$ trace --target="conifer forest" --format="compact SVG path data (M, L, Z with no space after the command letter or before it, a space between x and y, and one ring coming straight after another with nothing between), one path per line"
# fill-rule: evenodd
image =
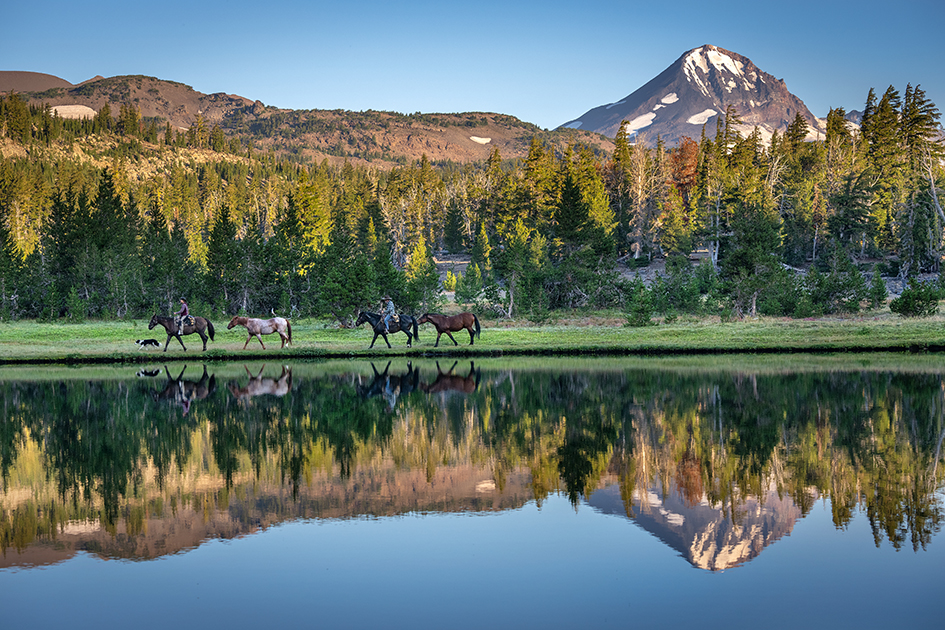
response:
M870 89L858 126L850 123L843 108L829 111L824 135L809 142L807 123L799 114L785 132L764 143L757 129L746 135L734 108L676 146L618 135L611 155L574 142L561 149L535 135L524 159L505 159L497 150L483 163L434 163L427 159L380 168L363 162L306 163L294 155L254 151L251 139L200 121L188 130L176 130L159 120L145 120L129 105L114 113L106 106L91 119L65 119L7 93L0 100L0 319L56 320L139 318L172 311L185 296L192 312L220 318L239 313L328 318L349 326L359 310L377 306L380 296L390 295L400 311L414 314L445 308L447 299L488 316L544 321L566 311L617 310L641 326L657 315L806 317L871 309L886 304L890 277L908 287L901 295L941 297L944 285L937 280L945 247L945 218L939 196L945 181L940 113L918 85L901 92L892 86L880 95ZM470 264L442 279L433 259L462 254ZM666 272L646 283L634 272L663 261Z

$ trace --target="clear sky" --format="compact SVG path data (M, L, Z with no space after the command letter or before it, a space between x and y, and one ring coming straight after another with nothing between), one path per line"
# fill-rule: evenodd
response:
M647 2L604 0L578 2L469 0L464 2L373 0L166 1L154 2L46 0L5 3L0 41L0 70L24 70L51 74L76 84L93 77L139 74L181 82L203 93L228 92L281 108L308 109L386 110L407 113L486 111L511 115L549 130L597 106L616 101L636 90L690 49L709 43L746 56L763 70L779 78L821 118L833 107L861 110L871 86L881 95L890 84L903 92L907 84L920 84L939 109L945 112L945 0L915 0L840 2L800 0L773 3L760 0Z

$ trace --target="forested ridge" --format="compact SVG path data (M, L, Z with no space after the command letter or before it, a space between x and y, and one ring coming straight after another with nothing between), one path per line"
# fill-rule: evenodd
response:
M133 106L103 107L93 119L66 120L11 93L0 98L0 318L59 319L144 317L173 309L179 297L187 297L193 312L215 316L276 312L293 317L330 317L344 323L388 293L402 310L414 313L443 306L445 287L464 305L494 316L542 321L565 309L622 309L631 323L648 324L652 316L688 313L728 317L760 314L799 317L857 310L883 304L888 294L882 276L906 279L940 271L945 220L939 197L943 176L940 112L920 87L908 85L902 94L891 85L881 96L868 92L860 128L849 126L844 109L830 110L824 140L806 143L807 123L800 116L766 146L757 130L746 137L738 133L739 118L732 107L697 139L685 138L676 146L632 144L620 133L609 156L576 141L561 149L536 130L525 159L505 159L495 147L486 161L461 164L418 159L387 170L353 163L309 162L296 156L256 150L252 136L199 124L180 132L156 119L144 120ZM467 253L471 262L465 273L440 282L433 256L443 252ZM646 285L629 272L665 258L667 274ZM938 297L940 286L912 281L909 289Z

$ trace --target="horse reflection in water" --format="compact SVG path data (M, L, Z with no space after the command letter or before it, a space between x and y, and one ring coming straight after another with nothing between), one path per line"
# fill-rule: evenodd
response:
M481 370L475 367L474 362L470 360L470 368L469 373L465 376L456 375L452 373L459 361L454 361L453 365L444 373L440 367L439 362L436 363L438 373L436 378L432 381L428 383L422 383L420 386L421 390L427 393L440 393L454 391L466 394L470 394L477 390L481 379Z
M246 386L240 387L235 383L230 383L228 387L233 396L239 400L247 400L257 396L268 395L279 397L284 396L292 390L292 370L287 366L283 366L281 375L277 378L262 377L262 373L265 368L264 364L255 376L251 373L248 367L244 365L244 369L250 378Z
M170 401L182 405L184 416L189 412L192 401L206 399L216 390L216 380L214 375L208 373L206 365L203 366L203 372L201 378L195 381L183 380L183 375L187 368L186 364L177 377L173 378L165 364L164 369L167 378L167 382L163 390L152 392L152 397L157 401Z
M367 386L357 385L359 395L363 398L368 399L380 396L384 398L389 408L393 409L399 397L417 390L419 386L419 370L414 368L410 361L407 365L407 372L401 375L390 375L391 362L388 362L383 372L379 372L372 361L372 369L374 373L373 380Z

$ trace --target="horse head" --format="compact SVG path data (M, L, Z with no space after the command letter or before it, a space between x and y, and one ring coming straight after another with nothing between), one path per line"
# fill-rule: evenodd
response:
M363 311L359 311L359 315L355 323L355 327L361 326L363 324L368 321L367 314Z
M228 330L234 328L235 326L239 325L239 316L234 316L229 323L227 327Z
M425 313L417 320L417 324L420 325L432 322L432 321L429 317L429 313Z
M150 330L152 329L159 324L158 318L157 314L153 315L149 323L148 329Z

